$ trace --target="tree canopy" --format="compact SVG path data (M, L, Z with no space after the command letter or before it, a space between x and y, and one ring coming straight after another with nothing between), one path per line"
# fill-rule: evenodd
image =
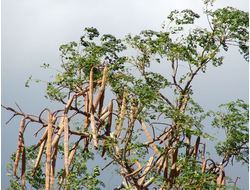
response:
M36 189L52 189L55 187L69 189L100 189L107 184L103 180L99 162L90 172L86 169L88 160L93 160L98 156L110 162L107 166L102 165L102 171L114 164L118 169L113 169L121 178L121 185L114 189L210 189L227 188L225 167L234 160L249 165L248 153L249 131L248 124L249 113L248 106L244 101L239 99L219 106L220 110L205 112L193 97L192 83L197 77L198 73L206 73L207 66L211 64L215 67L220 67L224 62L220 51L227 51L232 46L237 46L246 61L249 61L248 33L249 21L248 13L229 7L210 11L211 1L203 1L207 7L204 11L210 28L195 27L193 22L201 16L191 10L172 11L168 17L168 25L163 24L162 31L144 30L140 34L133 36L129 34L123 39L118 39L110 34L100 35L99 31L93 27L85 29L85 34L81 36L79 42L74 41L60 46L62 71L58 71L55 80L47 82L46 99L61 103L62 109L53 111L46 107L39 115L25 114L17 104L18 110L1 105L14 113L13 117L18 115L22 116L19 133L17 151L11 155L12 162L7 166L11 177L10 183L11 189L27 189L27 181ZM203 138L213 140L214 136L205 132L203 123L206 117L213 117L212 126L219 129L225 129L225 137L215 147L217 153L222 159L216 161L206 153L207 144L203 142ZM24 133L33 122L41 124L41 128L34 134L44 133L37 144L30 147L25 146ZM64 160L64 166L56 172L56 164L60 159ZM167 68L161 72L153 72L154 67ZM50 69L51 65L44 63L43 68ZM29 82L34 79L30 77L25 85L29 88ZM133 55L124 55L129 51Z

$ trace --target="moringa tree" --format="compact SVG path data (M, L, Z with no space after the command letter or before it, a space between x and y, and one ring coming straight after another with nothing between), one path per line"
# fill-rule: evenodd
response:
M210 1L204 1L207 8L204 12L208 19L209 29L193 26L195 19L199 19L199 15L190 10L174 11L168 16L169 22L167 26L163 24L162 31L146 30L135 36L129 34L122 40L109 34L101 36L96 28L85 28L86 33L80 37L80 42L71 42L60 47L62 64L62 71L58 71L54 81L48 82L45 97L52 101L56 101L61 103L63 109L52 111L48 107L41 111L40 115L26 114L18 107L19 111L2 105L5 109L15 112L13 116L22 115L17 150L10 158L14 161L8 165L8 169L13 171L11 175L11 189L26 188L27 179L35 189L53 189L56 183L58 188L73 189L97 189L105 184L96 178L101 174L99 167L95 167L92 173L88 173L86 169L86 162L98 154L104 159L109 161L109 165L103 166L102 170L113 165L118 166L122 184L114 189L149 189L154 187L158 189L203 189L226 188L225 168L230 161L236 160L248 164L248 105L241 100L220 105L221 110L217 112L210 111L205 114L202 108L192 97L193 93L192 84L200 72L205 73L207 65L211 64L216 67L222 65L224 57L219 54L221 50L227 51L230 45L238 46L240 52L248 62L249 57L248 53L249 21L248 13L230 7L214 10L209 10ZM226 138L215 146L218 155L223 158L217 162L206 156L206 145L202 140L215 138L204 132L204 120L208 115L214 118L212 125L217 128L226 129ZM36 133L44 133L37 144L31 147L25 147L24 132L28 130L27 125L34 122L40 123L41 127ZM64 168L56 172L56 164L58 159L64 159ZM163 66L170 69L161 73L153 72L152 68ZM136 53L131 56L123 56L127 48ZM43 64L43 68L50 68L49 64ZM31 76L26 84L32 80ZM169 70L173 73L168 76ZM190 30L185 33L185 28Z

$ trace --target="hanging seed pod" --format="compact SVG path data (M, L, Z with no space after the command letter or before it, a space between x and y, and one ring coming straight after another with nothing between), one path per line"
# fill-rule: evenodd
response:
M86 92L84 98L85 96L85 112L88 113L89 113L89 97L88 92ZM89 116L85 116L85 121L84 130L88 129L90 124L90 118ZM88 151L88 138L84 138L85 150Z
M99 103L101 99L101 98L104 94L106 82L106 75L108 71L107 64L106 62L106 65L103 71L103 74L101 87L97 95L94 105L94 110L96 110L97 106Z
M51 190L55 189L54 188L54 182L55 172L56 160L57 156L58 144L56 144L53 150L52 158L51 173L51 182L50 186Z
M79 143L83 138L84 137L80 137L80 139L76 142L71 150L68 161L69 162L69 166L70 165L73 158L77 149ZM64 174L63 172L62 176L60 180L60 183L58 189L60 189L62 184L64 180L66 175L66 171L64 169Z
M42 142L42 143L40 147L38 155L36 161L32 174L33 178L35 174L41 159L44 148L47 140L47 138L43 141Z
M104 99L104 94L106 93L103 93L100 100L99 105L98 115L100 116L102 112L103 105Z
M124 91L122 103L121 109L120 118L119 117L120 121L117 129L117 139L120 135L120 133L122 129L124 118L125 114L126 102L127 93L128 92Z
M16 156L14 168L14 176L16 176L17 169L20 156L23 143L24 139L23 138L24 129L25 125L25 119L27 118L23 117L21 121L19 135L18 144L16 154Z
M46 170L45 168L46 179L45 186L46 190L49 190L50 188L50 177L51 157L52 141L52 116L50 110L48 110L48 125L47 129L48 127L47 143L47 150L46 154L47 152L46 159Z
M63 114L60 121L59 128L59 129L56 135L55 136L55 137L52 143L52 147L56 146L54 145L57 144L61 135L64 130L64 114Z
M48 129L46 128L44 135L43 135L37 144L34 148L33 150L34 150L40 146L45 140L47 140Z
M109 104L108 111L109 112L110 112L109 116L108 117L108 122L106 126L106 135L109 136L110 136L112 122L112 118L113 106L113 101L111 100Z
M88 113L89 113L89 99L88 92L86 92L85 95L85 112ZM90 121L89 116L85 116L85 124L84 129L90 128L89 127Z
M145 133L148 140L148 141L152 141L153 140L148 130L146 125L142 119L141 118L140 123L143 129L144 133ZM160 152L159 151L154 143L152 143L151 146L154 151L157 155L158 156L160 156Z
M93 80L94 76L93 71L94 67L93 66L90 72L90 80L89 84L90 82L89 87L89 111L93 110L92 109L93 103L93 90L94 92ZM93 112L95 112L94 110Z
M22 143L22 149L21 147L22 155L22 169L21 178L22 184L25 188L25 173L26 159L26 153L24 141Z
M64 153L65 163L65 167L66 175L70 174L69 173L69 169L68 156L68 145L69 135L68 122L68 118L65 114L64 121Z
M96 150L98 147L98 143L97 138L96 131L95 127L96 129L94 116L93 109L91 112L91 125L92 135L94 143L94 146Z

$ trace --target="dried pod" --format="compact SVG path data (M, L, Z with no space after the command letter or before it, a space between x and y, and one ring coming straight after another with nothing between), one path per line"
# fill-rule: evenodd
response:
M45 168L46 179L45 186L46 190L49 190L50 188L50 177L51 157L52 141L52 116L50 110L48 110L48 125L47 129L48 127L47 143L47 149L46 154L47 152L46 159L46 170Z
M16 176L16 173L17 169L20 156L23 144L24 138L23 140L23 135L25 127L25 121L26 117L23 117L21 121L19 135L18 144L17 149L15 162L14 169L14 176Z

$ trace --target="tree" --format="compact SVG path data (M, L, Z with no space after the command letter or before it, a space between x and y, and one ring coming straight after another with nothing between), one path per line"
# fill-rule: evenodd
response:
M9 169L13 170L11 188L25 188L26 179L36 188L53 189L55 182L61 187L72 189L72 187L93 189L105 184L97 178L100 174L98 165L90 175L86 169L86 161L99 154L110 162L104 169L112 164L117 165L122 179L121 185L115 189L147 189L155 187L159 189L198 189L225 188L225 173L224 169L234 158L238 161L248 164L248 106L241 100L222 105L227 112L220 111L204 113L203 109L192 97L192 84L199 72L205 73L207 65L211 64L218 68L223 62L223 57L219 54L221 50L227 51L231 45L238 46L240 52L248 62L249 57L248 52L249 25L248 13L229 7L213 11L208 9L211 1L203 1L208 8L203 13L207 15L210 29L195 27L185 35L183 31L194 24L199 15L190 10L174 11L168 16L169 22L167 26L163 25L163 30L159 32L150 30L146 30L135 36L127 35L125 39L121 40L110 34L101 36L96 28L85 28L86 33L80 37L80 42L71 42L60 47L63 72L59 70L54 81L48 82L45 97L52 101L60 102L65 108L51 112L47 107L37 116L30 114L26 114L18 107L19 111L3 106L14 113L13 117L19 114L23 117L21 121L17 151L11 157L14 163L9 165ZM206 149L202 139L214 139L211 135L204 132L203 120L209 116L214 117L212 126L226 130L226 139L216 144L216 151L222 158L219 164L205 154ZM30 122L40 123L42 127L36 132L44 134L36 145L26 148L23 135ZM171 76L164 74L152 72L151 68L161 64L168 65L172 72ZM55 167L60 154L63 158L65 167L56 174ZM131 56L124 56L124 52L128 47L138 54ZM19 160L22 160L21 167L21 177L18 176ZM33 80L31 76L27 82L26 87ZM30 154L34 149L37 159ZM47 64L43 64L43 68L52 68ZM28 162L36 159L34 165ZM185 70L181 69L180 65L186 66ZM49 112L46 117L43 116L45 111ZM113 97L107 96L111 91ZM74 135L80 139L75 140ZM79 122L83 116L84 120Z

